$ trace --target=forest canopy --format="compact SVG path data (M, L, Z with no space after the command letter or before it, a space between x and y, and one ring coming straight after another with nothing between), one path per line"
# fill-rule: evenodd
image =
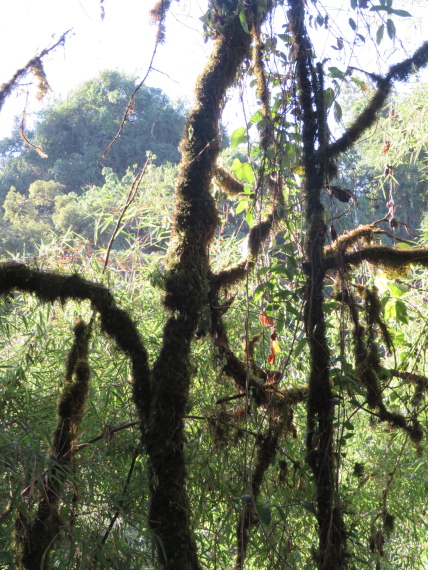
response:
M314 570L427 568L428 561L426 513L428 348L426 289L428 259L426 209L426 85L416 77L428 66L428 42L370 70L357 65L353 53L400 45L400 20L413 21L409 2L342 0L337 11L314 0L210 0L200 23L212 51L196 82L191 110L171 104L167 96L116 72L104 72L43 111L31 132L21 125L10 139L2 140L3 259L0 265L1 407L0 567L28 570L56 568L153 568L172 570L292 568ZM244 108L244 122L230 134L230 148L223 150L222 112L232 88L238 87L242 103L253 97L256 108ZM0 87L0 104L30 72L45 86L43 60L45 49ZM147 15L157 28L157 46L167 41L170 0L158 0ZM319 37L328 37L328 53L320 53ZM22 255L22 242L31 242L31 257Z
M3 164L0 179L0 200L4 200L12 185L19 193L26 193L30 184L38 180L53 181L64 185L68 192L80 193L89 185L103 184L102 169L108 167L122 177L128 168L143 165L149 150L155 155L154 164L177 163L180 157L178 149L187 110L182 103L172 104L167 95L158 89L142 86L135 95L132 108L127 119L127 127L106 157L102 157L104 152L118 131L124 111L137 84L137 79L116 71L102 71L99 76L85 82L69 93L65 99L54 100L33 119L34 125L25 135L31 146L22 138L22 128L17 124L11 136L0 141L0 154Z

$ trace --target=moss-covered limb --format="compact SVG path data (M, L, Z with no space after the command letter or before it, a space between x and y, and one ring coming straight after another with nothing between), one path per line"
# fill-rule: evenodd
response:
M141 420L147 419L151 401L150 373L146 351L134 322L125 311L117 307L113 296L110 291L102 285L85 280L76 274L70 275L62 275L51 272L45 272L15 263L0 264L0 295L6 295L16 290L35 294L40 301L51 303L57 301L64 303L68 300L82 301L89 300L94 308L100 315L102 329L115 340L120 349L131 359L133 376L133 385L134 399Z
M254 73L256 80L257 92L257 96L260 102L262 119L264 120L264 125L261 130L260 135L260 148L266 153L273 141L274 135L274 126L271 113L270 104L270 92L266 75L264 63L265 47L261 37L261 31L260 20L256 12L254 25L251 31L253 42L252 57L254 64ZM262 163L262 172L264 167Z
M268 238L272 230L275 218L274 214L269 214L266 219L262 221L251 229L247 238L247 246L248 252L246 258L239 262L221 271L217 274L212 275L210 279L211 291L216 297L221 289L225 289L234 286L245 278L254 268L262 245Z
M92 322L87 326L83 320L79 319L75 324L73 331L74 331L74 342L67 356L65 379L67 383L71 382L78 361L81 360L87 361L88 357L89 344L88 343L91 332Z
M157 0L155 4L149 13L152 23L158 26L156 41L157 44L164 43L165 39L165 22L166 16L172 2L172 0Z
M235 198L241 195L244 195L244 183L240 181L228 171L224 168L216 165L214 169L214 175L216 179L217 183L224 192L230 197Z
M327 153L329 157L335 157L347 151L361 137L363 133L373 125L384 105L391 91L393 85L393 81L406 81L412 73L424 67L428 64L428 42L424 42L420 48L415 52L413 56L398 64L392 66L387 74L384 78L377 77L377 89L368 105L339 139L333 143L329 145L326 151L320 148L319 152L320 156Z
M237 357L231 349L229 345L228 335L220 313L211 303L211 321L210 336L218 352L218 359L221 364L222 372L234 381L236 388L243 392L250 390L257 405L268 400L268 396L262 383L266 380L266 373L260 369L261 377L255 379L254 374L250 374L246 362Z
M28 570L37 570L49 568L49 553L60 533L61 520L57 510L61 494L61 486L67 478L67 474L72 458L72 453L79 427L81 422L89 388L90 371L87 359L91 326L79 320L74 327L75 340L68 355L66 367L66 383L58 404L58 420L53 439L52 462L52 467L49 473L43 478L41 495L35 517L32 521L26 520L22 514L18 515L15 526L15 543L16 567Z
M338 570L346 567L346 539L342 515L336 501L336 469L333 450L334 399L330 382L330 361L323 308L324 252L326 229L323 217L323 206L321 200L321 191L328 173L327 166L331 155L322 156L316 152L317 146L323 147L325 139L325 119L323 115L323 102L312 60L312 48L305 25L305 9L303 0L289 0L289 16L297 67L300 101L303 117L303 157L306 180L304 187L307 232L305 248L308 268L305 288L304 309L305 328L309 341L311 366L308 388L307 417L307 460L313 472L316 486L317 518L319 529L319 550L317 561L320 570Z
M18 69L10 80L6 83L0 85L0 110L1 110L7 97L16 89L20 80L28 73L33 71L37 79L40 79L40 94L44 94L46 91L46 77L43 70L41 59L60 45L64 45L66 36L71 32L71 30L67 30L54 45L41 51L39 54L28 61L23 68Z
M199 568L196 546L191 527L190 509L186 491L186 471L184 451L184 417L191 377L191 368L189 359L190 345L209 291L209 264L208 249L218 223L216 206L210 192L210 185L219 151L219 134L218 129L226 92L233 82L240 66L249 51L250 36L244 31L238 15L238 0L227 3L231 10L226 22L218 30L211 56L195 87L195 103L186 123L180 148L182 156L174 197L175 209L171 244L168 252L164 303L170 314L164 329L162 346L152 372L153 393L150 420L145 434L150 477L150 498L149 519L151 527L163 545L159 550L160 563L167 569L195 570Z
M369 290L362 287L360 293L363 297L365 305L366 326L361 325L357 309L357 305L353 296L349 291L343 298L347 305L353 326L354 355L357 378L367 390L367 403L371 409L377 409L381 421L389 422L393 427L402 429L408 434L414 443L419 444L423 435L421 427L416 417L412 417L409 421L401 414L389 411L383 401L383 392L380 380L382 372L379 352L375 342L377 328L384 337L386 328L380 317L380 305L376 290ZM386 343L392 341L387 331Z
M419 406L424 398L424 394L428 391L428 377L419 374L393 369L390 372L392 376L397 377L411 383L415 386L415 390L412 399L412 404L415 408Z
M397 271L402 271L411 264L416 264L424 267L428 267L428 248L401 249L384 246L372 246L362 248L356 252L346 253L339 257L328 254L324 261L324 267L326 271L341 268L350 265L359 265L364 261L368 261L374 265ZM309 264L304 264L304 271L309 272Z
M360 226L357 228L343 233L332 243L325 247L325 253L326 257L330 257L334 254L343 254L352 246L360 242L371 243L374 234L384 234L388 232L370 224Z
M289 0L288 2L290 7L289 16L291 32L293 37L293 48L296 61L299 86L299 98L302 110L303 120L303 145L305 160L310 171L317 169L317 165L313 159L314 157L316 138L318 127L317 115L314 105L314 90L311 79L314 75L312 59L313 49L305 25L305 12L304 3L300 0Z

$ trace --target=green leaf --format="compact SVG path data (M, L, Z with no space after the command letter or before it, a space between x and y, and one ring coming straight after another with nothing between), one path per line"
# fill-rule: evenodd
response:
M305 338L301 338L297 343L296 347L294 351L294 356L297 358L301 353L307 344L308 342L309 341Z
M342 109L340 105L336 100L334 103L334 117L336 122L338 123L341 121L342 117Z
M333 66L328 68L329 72L329 77L342 79L344 78L346 74L335 66Z
M234 149L240 144L248 142L248 138L246 128L244 127L240 127L233 132L231 136L231 148Z
M385 27L383 23L382 25L380 25L376 33L376 43L379 45L383 39Z
M248 199L243 199L239 201L235 211L236 215L237 214L241 213L248 205Z
M389 299L385 306L384 312L385 318L385 319L389 320L390 319L396 319L396 300L394 299Z
M262 114L260 110L257 110L250 118L250 123L255 124L259 123L263 118Z
M412 15L408 12L404 10L398 9L392 9L391 12L393 14L402 17L412 17Z
M256 510L259 518L263 525L267 526L270 524L272 517L271 510L269 506L256 504Z
M246 213L245 219L247 223L250 227L253 227L254 223L254 217L252 211L252 209L248 209Z
M263 283L259 285L258 285L254 293L253 298L254 302L256 303L263 295L267 286L267 283Z
M391 282L388 283L388 288L392 297L396 298L400 298L402 296L407 292L407 288L404 285L398 284Z
M300 501L298 502L302 505L305 510L314 515L316 515L315 509L312 502L308 501Z
M287 518L284 511L281 506L276 506L276 508L278 512L280 518L284 523L288 523Z
M244 8L240 11L239 16L239 18L242 26L245 32L249 34L249 30L247 21L246 16L245 10Z
M380 274L376 276L374 281L376 286L380 293L384 293L385 291L389 290L390 281L385 273L380 273Z
M250 184L254 183L254 176L252 168L250 163L246 162L247 163L242 163L238 158L234 158L231 169L237 177L239 179Z
M334 100L335 96L334 92L332 88L328 88L324 91L324 95L325 105L326 109L329 109L331 106Z
M406 243L398 243L396 247L402 249L412 249L412 246L410 244Z
M379 12L381 11L385 11L389 14L393 13L392 12L392 8L389 6L382 5L378 5L376 6L372 6L370 9L370 11L375 11Z
M349 18L349 24L352 30L355 31L357 29L357 25L353 18Z
M394 22L390 19L388 19L387 22L387 32L390 39L394 39L394 38L396 35L396 30Z
M396 315L397 321L403 322L404 323L408 323L407 313L407 309L406 305L403 301L399 300L396 300Z

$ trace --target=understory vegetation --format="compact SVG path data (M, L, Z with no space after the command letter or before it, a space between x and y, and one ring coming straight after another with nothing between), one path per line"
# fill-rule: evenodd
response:
M98 157L112 140L118 146L128 127L127 111L139 121L130 80L110 71L75 92L69 101L49 110L31 135L30 152L10 139L0 141L3 157L0 186L3 203L0 276L0 328L1 408L0 567L26 570L111 568L184 570L349 569L422 569L428 566L427 514L428 252L425 85L413 77L428 64L428 43L377 73L316 59L311 34L328 32L340 54L373 40L377 47L397 40L396 22L411 15L393 0L346 2L348 35L319 2L218 0L209 3L202 25L214 49L196 84L194 105L187 114L157 91L143 93L156 106L161 100L168 114L156 144L152 137L159 118L137 133L139 163L125 153L110 165ZM57 156L43 171L35 167L55 133L51 123L77 103L85 108L86 95L98 96L104 87L106 100L115 105L117 120L101 138L96 121L91 132L81 133L83 144L68 151L56 143ZM257 106L228 140L219 125L228 90L238 82L241 89L256 89ZM159 0L150 13L162 43L170 0ZM0 88L0 103L24 76L24 72ZM43 76L42 57L30 61L25 72ZM173 149L177 129L182 132L179 165ZM73 172L83 160L87 178L75 179ZM392 90L401 82L412 87L403 95ZM274 31L279 14L286 22L280 31ZM128 151L134 140L124 135Z

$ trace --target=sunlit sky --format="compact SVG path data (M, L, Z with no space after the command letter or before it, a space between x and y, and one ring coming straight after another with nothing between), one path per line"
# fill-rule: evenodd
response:
M54 95L62 95L81 82L95 76L103 69L116 69L134 74L141 79L146 74L154 48L156 28L149 24L148 12L152 4L151 0L104 0L105 18L101 19L101 0L4 0L0 4L0 48L2 56L0 66L0 83L8 81L17 69L24 66L27 61L41 50L53 44L67 30L73 27L73 33L68 36L64 47L59 47L43 60L48 79ZM202 67L204 58L209 50L197 29L204 1L198 3L192 0L191 4L185 1L180 5L173 5L174 11L168 19L167 43L158 47L154 67L164 73L152 71L147 79L146 84L164 89L172 99L180 97L191 99L191 87ZM11 126L13 114L20 114L25 104L25 99L14 94L0 113L0 138L6 135ZM34 97L30 97L30 110L38 110Z
M95 76L103 69L115 69L136 75L140 80L146 74L155 44L156 28L149 24L148 12L155 0L104 0L105 18L101 20L101 0L4 0L0 4L0 83L8 81L17 69L24 66L27 61L41 50L53 44L67 29L74 28L64 46L58 48L44 59L44 65L52 91L51 97L62 96L83 81ZM159 47L153 65L157 71L152 71L146 81L146 85L162 88L171 99L184 98L192 100L192 87L210 50L210 45L203 41L199 17L203 14L206 0L181 0L179 4L174 1L167 22L167 42ZM0 139L8 135L12 126L14 115L20 115L25 105L27 87L11 96L0 114ZM325 48L334 54L330 47L341 34L341 25L349 29L348 21L349 15L344 11L331 18L331 34L327 35L322 31L318 32L316 48L322 52ZM403 53L394 57L394 45L388 39L384 44L389 51L389 60L385 58L383 70L378 67L376 50L366 50L362 57L360 65L371 71L385 71L387 66L402 58ZM398 34L410 53L425 39L416 27L409 27L411 19L403 19ZM330 65L340 64L341 68L349 64L351 48L336 54L339 60L331 60ZM330 10L329 6L349 5L349 0L328 0L328 7L319 1L319 7ZM34 97L30 94L28 112L37 111L39 107ZM394 6L411 10L409 2L395 0ZM418 14L428 16L428 2L424 0ZM234 122L233 112L229 111L226 122ZM401 42L396 42L395 46L397 55Z

